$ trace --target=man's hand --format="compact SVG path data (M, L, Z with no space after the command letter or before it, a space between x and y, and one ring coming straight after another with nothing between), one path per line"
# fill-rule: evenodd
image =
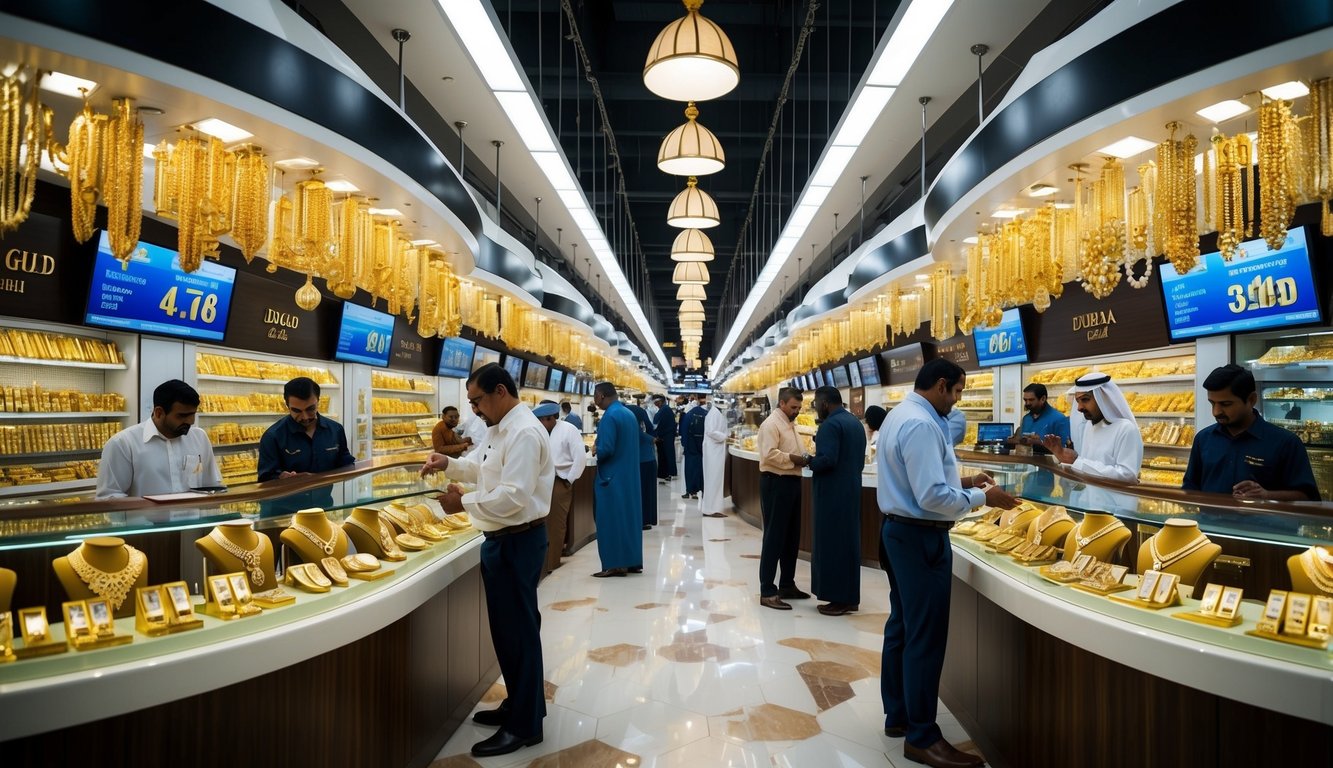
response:
M446 455L439 453L432 453L427 460L420 471L420 475L423 477L438 471L442 471L448 467L449 460Z
M789 453L788 456L792 463L798 468L806 466L808 462L803 454Z
M465 511L462 501L462 495L458 486L454 485L450 485L446 492L437 496L437 499L446 513L452 514Z
M983 486L996 484L994 479L985 472L981 472L974 475L969 478L964 479L969 482L965 487L972 488L979 488Z
M989 506L1007 510L1018 506L1019 501L998 485L991 485L985 492L986 502Z
M1077 453L1072 449L1064 447L1060 435L1048 434L1042 440L1042 445L1063 464L1072 464L1077 458Z
M1265 500L1268 498L1268 492L1256 482L1252 480L1245 480L1233 486L1232 494L1236 499Z
M286 479L300 476L310 474L305 472L286 471L282 471L278 477L278 479Z
M462 441L464 445L470 446L474 443L472 439L469 435L468 437L464 437Z

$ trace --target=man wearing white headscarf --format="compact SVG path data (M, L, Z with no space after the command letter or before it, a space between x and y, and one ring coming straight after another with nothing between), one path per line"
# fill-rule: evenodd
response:
M1072 448L1061 445L1059 436L1049 435L1042 443L1060 462L1076 472L1131 483L1137 483L1143 456L1143 442L1136 420L1124 395L1106 373L1093 372L1080 377L1067 393L1084 419L1071 419Z

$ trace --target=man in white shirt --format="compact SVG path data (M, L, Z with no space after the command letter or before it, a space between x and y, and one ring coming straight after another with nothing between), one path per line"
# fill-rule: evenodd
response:
M1068 392L1084 419L1071 419L1072 449L1061 444L1058 436L1050 435L1042 443L1060 462L1076 472L1129 483L1137 483L1143 457L1143 441L1135 418L1125 397L1107 374L1095 372L1080 377Z
M420 472L424 475L441 470L449 478L477 484L474 490L466 492L454 483L438 498L446 513L468 512L474 526L486 535L479 556L493 644L509 696L496 709L476 712L474 723L499 727L498 733L472 746L471 755L483 757L507 754L543 741L542 720L546 713L537 587L547 546L545 520L549 512L554 473L548 433L528 408L521 405L512 375L493 362L476 369L467 381L467 400L490 427L478 458L452 458L433 452Z
M543 577L556 568L560 567L567 527L567 520L573 497L573 485L582 474L587 465L586 452L580 431L572 424L561 418L559 406L554 401L544 400L533 410L533 414L549 433L550 448L555 473L551 497L551 508L547 520L548 547L543 568Z
M703 491L701 503L702 514L707 517L724 517L723 508L723 488L725 468L727 461L726 443L728 435L727 419L719 404L707 410L703 423L704 431L702 463L703 467ZM700 400L701 406L707 402L701 395ZM700 417L696 412L692 418Z
M483 445L486 439L488 428L487 424L475 407L472 407L473 416L464 424L461 433L461 438L471 440L470 447L459 456L464 457L470 455Z
M185 492L192 488L222 485L222 478L206 433L192 428L200 401L197 390L181 380L170 380L158 386L153 392L153 409L148 420L122 430L104 444L98 471L96 498L103 499Z

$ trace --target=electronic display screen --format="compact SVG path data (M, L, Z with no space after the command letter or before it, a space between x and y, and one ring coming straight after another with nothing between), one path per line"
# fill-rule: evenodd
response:
M859 367L856 362L846 365L852 387L860 387L864 386Z
M516 385L519 385L522 379L523 365L523 359L510 355L505 356L502 364L505 369L512 377Z
M878 360L874 355L857 361L856 365L859 370L862 381L867 386L873 386L881 384L878 365Z
M978 326L974 328L973 335L979 366L990 367L1011 364L1025 363L1029 361L1021 317L1017 307L1003 311L1001 322L994 328Z
M849 378L845 366L840 365L833 368L828 372L832 375L833 386L840 388L846 388L850 386Z
M1014 426L1008 423L978 423L977 443L982 444L1001 443L1013 436Z
M337 361L360 363L383 367L387 366L392 344L394 319L392 315L349 302L344 302L335 356Z
M564 383L563 393L578 394L579 380L576 376L571 373L567 377Z
M561 369L552 368L550 372L550 379L546 389L551 392L561 392L565 373Z
M1270 251L1263 239L1242 242L1234 256L1228 263L1218 251L1202 256L1195 268L1181 276L1169 262L1159 265L1159 283L1163 296L1169 333L1172 341L1182 341L1206 336L1238 333L1321 322L1321 311L1304 227L1290 229L1281 249Z
M523 387L535 389L543 389L547 383L547 376L549 368L547 365L529 361L526 365L523 382Z
M194 273L182 272L177 251L142 242L135 247L127 268L112 255L107 235L104 230L100 235L84 320L87 325L219 342L224 338L236 274L236 270L206 259Z
M475 342L458 337L446 337L443 341L440 361L438 369L438 375L466 379L473 369L473 359L476 348Z
M500 364L502 356L500 352L480 346L476 346L474 355L471 367L471 371L475 371L484 365L491 363Z

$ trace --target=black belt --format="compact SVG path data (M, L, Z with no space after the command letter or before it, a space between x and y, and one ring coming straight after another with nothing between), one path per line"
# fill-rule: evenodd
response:
M484 537L488 539L498 537L506 536L519 533L545 525L545 518L542 518L524 523L495 530L483 532Z
M955 523L951 521L939 521L889 514L884 515L887 520L920 527L926 527L943 529L947 530L952 528Z
M802 475L792 475L775 473L773 472L763 471L759 474L773 478L787 478L799 480Z

